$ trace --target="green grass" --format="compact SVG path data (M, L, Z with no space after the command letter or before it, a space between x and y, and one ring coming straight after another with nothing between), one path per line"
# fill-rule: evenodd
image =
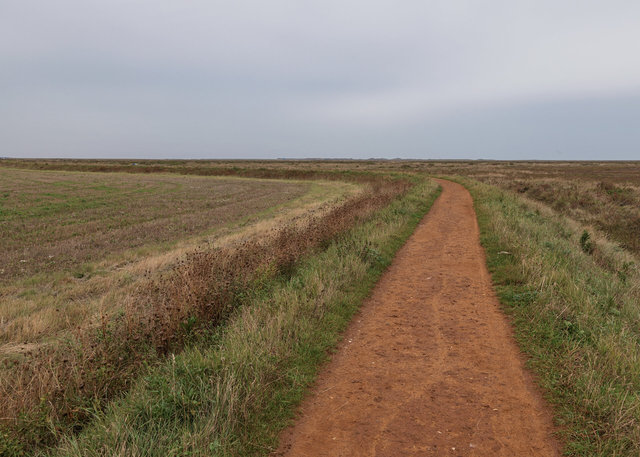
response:
M530 357L530 363L554 408L566 454L574 456L637 456L640 444L640 276L633 257L618 246L593 233L586 237L583 227L546 207L493 187L470 180L463 180L474 199L488 264L501 301L513 320L519 345Z
M128 394L96 417L93 425L77 437L67 439L53 455L86 456L142 455L147 456L235 456L266 455L275 447L279 431L289 423L298 404L314 378L318 369L379 277L436 198L438 192L434 184L420 180L410 192L327 246L326 250L299 261L291 276L258 280L241 297L242 304L226 326L213 333L197 337L184 351L148 371Z

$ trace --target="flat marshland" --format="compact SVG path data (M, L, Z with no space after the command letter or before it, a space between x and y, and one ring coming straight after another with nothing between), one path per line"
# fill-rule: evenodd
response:
M223 455L268 455L326 355L374 283L438 194L429 176L449 177L471 190L493 283L531 366L552 407L566 456L636 456L640 441L640 162L350 161L138 161L80 161L44 160L0 162L2 253L0 305L0 405L5 413L0 431L0 455Z

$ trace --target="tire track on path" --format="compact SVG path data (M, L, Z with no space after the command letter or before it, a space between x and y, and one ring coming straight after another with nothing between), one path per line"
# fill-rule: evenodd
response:
M500 310L486 266L471 196L463 186L439 179L443 192L383 276L345 334L339 349L320 375L313 391L303 403L297 423L281 435L281 445L274 455L280 457L435 456L559 456L559 447L553 436L552 415L524 365L523 358L514 341L510 325Z

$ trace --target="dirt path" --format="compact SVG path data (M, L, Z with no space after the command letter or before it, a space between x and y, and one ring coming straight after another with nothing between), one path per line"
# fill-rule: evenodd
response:
M511 329L494 295L478 235L478 229L470 195L461 185L441 180L443 192L378 284L349 329L338 351L319 378L314 390L304 403L297 424L284 432L276 456L304 457L405 456L559 456L558 446L552 435L551 415L523 364L523 358L513 340Z

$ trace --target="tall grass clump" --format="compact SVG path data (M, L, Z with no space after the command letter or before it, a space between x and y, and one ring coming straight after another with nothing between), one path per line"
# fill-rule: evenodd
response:
M531 357L530 362L553 404L568 456L637 456L640 444L640 277L635 259L630 253L545 206L488 185L465 179L465 184L473 194L481 232L481 241L486 250L489 268L501 300L513 320L520 345Z
M378 278L435 199L437 192L434 184L421 180L405 196L373 214L368 220L326 244L324 250L305 257L294 266L290 274L263 278L246 291L225 325L197 335L180 354L172 354L141 377L128 394L97 415L92 425L77 437L68 437L52 455L67 456L233 456L266 455L275 448L278 431L287 425L317 370Z

